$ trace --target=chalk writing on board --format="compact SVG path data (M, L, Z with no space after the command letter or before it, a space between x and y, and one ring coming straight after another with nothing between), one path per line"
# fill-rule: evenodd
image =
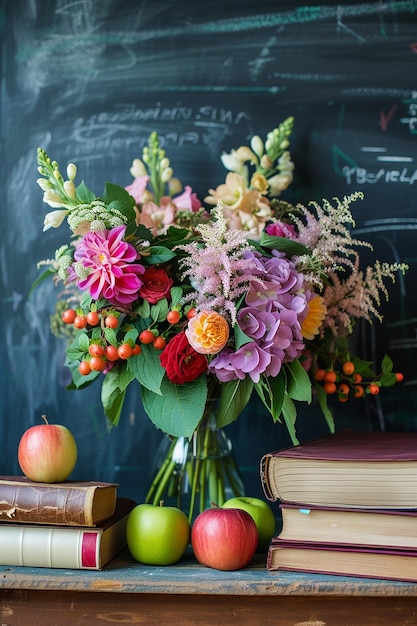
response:
M412 169L406 168L391 170L383 168L374 171L370 171L364 168L344 166L342 172L348 185L360 185L369 184L374 185L380 183L398 183L412 185L417 182L417 169Z

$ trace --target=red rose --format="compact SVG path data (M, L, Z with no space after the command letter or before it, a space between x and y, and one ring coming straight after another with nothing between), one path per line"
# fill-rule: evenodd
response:
M154 304L163 298L169 295L170 290L173 284L173 280L170 278L165 269L161 268L151 267L140 277L143 283L138 293L140 297L152 304Z
M207 360L205 356L196 352L190 345L184 331L180 332L171 339L166 346L160 356L161 365L165 368L168 379L175 384L182 384L193 381L201 374L207 370L208 366Z

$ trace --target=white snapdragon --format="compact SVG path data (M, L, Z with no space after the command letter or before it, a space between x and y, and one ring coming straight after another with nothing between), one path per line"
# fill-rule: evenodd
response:
M259 158L263 155L264 151L264 144L262 140L258 135L254 135L251 140L251 144L250 144L252 149Z
M142 176L147 176L148 174L147 170L143 161L137 158L135 158L132 163L130 170L131 175L135 178L138 178Z
M173 169L170 167L168 167L164 169L161 174L161 179L163 183L168 182L171 178L173 174Z
M51 228L58 228L62 223L65 218L69 212L69 210L62 209L47 213L44 219L43 233Z
M77 168L75 164L73 163L69 163L67 167L67 176L70 181L74 181L77 173Z
M74 184L72 180L66 180L63 185L65 192L69 198L76 198L76 189Z
M61 195L55 192L51 189L47 189L49 190L46 190L43 196L43 201L50 206L54 208L64 207L69 206L63 199Z
M44 178L38 178L36 182L38 182L37 183L41 189L41 190L45 192L51 189L51 183L47 180Z

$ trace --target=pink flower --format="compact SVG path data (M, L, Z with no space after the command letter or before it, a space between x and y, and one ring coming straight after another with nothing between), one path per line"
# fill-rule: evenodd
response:
M196 193L192 192L192 188L189 186L185 186L183 193L177 196L173 200L177 209L185 209L191 212L196 212L202 206L200 201L197 196Z
M140 176L135 178L131 185L125 187L126 191L132 196L137 204L141 204L143 195L145 191L150 178L149 176Z
M145 268L139 263L134 263L139 257L135 247L123 240L126 228L122 225L109 230L89 232L85 235L76 249L74 256L75 262L69 275L77 282L78 287L82 290L88 290L94 300L104 298L116 306L129 304L138 298L137 293L143 283L139 276L145 272Z
M266 226L265 231L268 235L273 236L284 237L290 239L296 239L297 235L296 233L295 226L287 223L278 221L270 224Z

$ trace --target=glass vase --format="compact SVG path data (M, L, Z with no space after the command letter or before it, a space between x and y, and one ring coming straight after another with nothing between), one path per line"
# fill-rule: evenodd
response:
M185 437L171 438L166 437L161 443L157 453L151 485L145 501L155 505L163 501L166 506L177 506L188 516L190 524L198 514L214 503L220 506L231 497L244 495L244 486L233 455L232 444L222 428L217 428L215 413L208 417L204 417L190 439Z

